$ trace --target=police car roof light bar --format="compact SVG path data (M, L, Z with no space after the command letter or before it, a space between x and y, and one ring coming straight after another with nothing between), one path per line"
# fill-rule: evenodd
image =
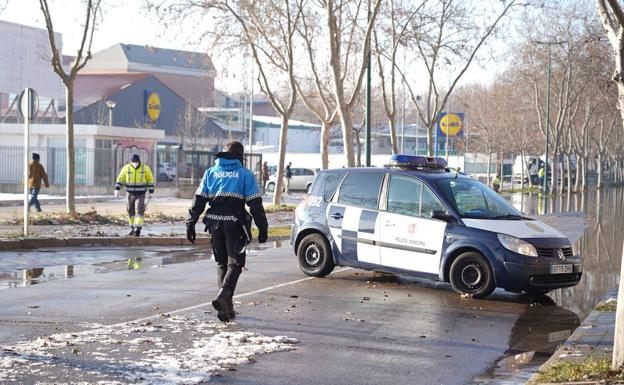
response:
M396 154L391 156L390 163L385 167L392 167L403 168L413 170L431 169L432 170L441 170L448 171L448 166L445 158L417 156L410 155Z

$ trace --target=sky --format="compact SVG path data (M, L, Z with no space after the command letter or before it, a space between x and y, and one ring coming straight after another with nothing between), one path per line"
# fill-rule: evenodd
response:
M145 45L166 48L196 51L202 50L195 43L189 42L188 36L194 34L193 26L183 25L178 28L168 28L161 23L156 16L147 11L143 6L143 0L103 0L106 5L104 17L96 32L93 43L92 52L97 52L118 43ZM80 0L49 0L55 31L62 33L63 43L63 53L67 55L75 55L80 43L81 31L85 7ZM38 0L8 0L8 6L0 15L0 19L33 27L46 28ZM249 63L219 62L226 59L213 57L218 75L214 85L218 88L234 92L248 89L250 75L240 75L242 69L249 68ZM474 81L480 82L493 76L492 68L487 69L479 68L473 63L473 67L464 77L462 83ZM233 71L232 68L239 68L239 71Z

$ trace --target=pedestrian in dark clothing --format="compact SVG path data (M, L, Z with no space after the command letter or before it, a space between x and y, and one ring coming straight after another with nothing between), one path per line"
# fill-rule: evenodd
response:
M268 166L267 161L265 161L262 166L262 189L263 195L266 193L265 188L270 176L270 172Z
M289 162L285 169L286 189L286 194L289 194L290 192L290 183L293 175L291 167L292 163L290 162Z
M38 200L38 195L40 191L41 187L41 182L43 181L46 188L49 188L49 184L48 177L43 166L39 162L41 157L36 153L32 153L32 160L29 165L28 176L28 186L30 190L31 195L31 199L29 201L29 207L34 205L37 211L41 212L40 202Z
M251 223L252 217L259 230L258 241L263 244L268 239L268 225L260 193L253 173L243 166L243 145L236 140L227 144L226 151L217 154L214 166L206 170L194 197L186 223L188 240L194 244L196 238L195 225L208 203L203 222L211 235L214 256L217 263L217 271L219 291L212 304L217 311L219 320L227 322L235 317L232 299L239 277L245 264L246 248L251 239ZM245 209L245 203L250 207L251 217Z

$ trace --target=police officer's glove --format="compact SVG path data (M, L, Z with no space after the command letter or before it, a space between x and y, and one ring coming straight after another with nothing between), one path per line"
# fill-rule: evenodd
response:
M258 239L259 243L265 243L268 239L268 229L266 228L260 228L259 230Z
M195 226L194 224L187 224L186 234L187 238L188 241L194 244L196 239L196 235Z

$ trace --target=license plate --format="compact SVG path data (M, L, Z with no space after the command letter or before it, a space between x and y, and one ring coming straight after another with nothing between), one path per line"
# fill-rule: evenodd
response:
M550 273L553 274L557 274L572 273L573 269L573 265L569 264L565 264L561 265L551 265L550 268Z
M553 342L565 340L571 335L571 331L569 330L565 330L561 331L548 333L548 340L549 342Z

